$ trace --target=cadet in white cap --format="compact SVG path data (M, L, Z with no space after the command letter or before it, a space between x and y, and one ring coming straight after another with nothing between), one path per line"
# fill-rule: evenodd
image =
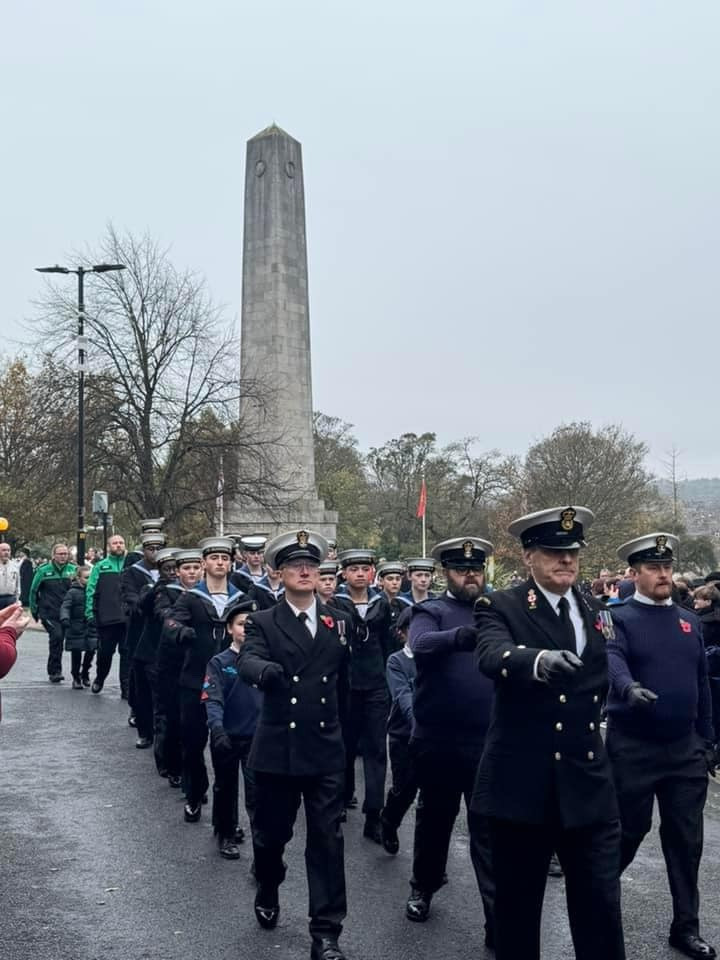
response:
M395 646L391 609L385 594L371 586L376 557L374 551L366 548L353 548L342 551L338 557L346 582L346 592L338 592L332 603L350 617L353 625L351 672L351 692L346 731L347 765L345 784L346 807L351 808L358 803L354 798L355 766L359 743L362 739L365 795L362 810L365 815L363 836L377 843L382 844L380 813L383 806L387 764L386 741L386 727L390 704L386 678L386 661Z
M400 595L410 603L421 603L436 596L430 590L435 569L435 562L433 558L419 557L405 559L405 564L410 581L410 589Z
M136 712L137 700L136 688L138 668L134 658L137 645L145 625L145 612L141 606L145 593L158 581L157 553L165 544L165 535L158 530L142 534L141 543L142 554L139 559L124 569L120 578L120 594L123 610L127 619L127 628L125 640L126 654L130 662L128 693L128 702L130 709L129 724L133 727L137 726ZM137 747L143 749L152 745L152 730L147 727L138 731Z
M265 576L264 557L264 552L267 541L267 537L261 534L243 535L240 540L240 548L244 562L238 571L257 583Z
M254 870L258 885L255 903L256 920L265 929L275 928L280 911L278 890L285 876L283 850L292 835L295 818L302 799L307 822L305 859L307 871L312 960L345 960L338 943L346 908L343 842L340 820L342 814L345 753L340 722L340 707L346 696L349 661L349 620L335 609L325 606L315 597L320 565L327 553L327 541L317 533L299 529L272 539L266 546L266 561L281 573L284 592L276 606L249 616L238 664L241 678L263 691L263 703L248 762L256 780L256 805L253 820Z
M621 870L630 864L651 826L654 801L658 803L662 844L673 904L673 916L668 939L673 947L691 958L714 958L717 952L699 934L699 895L697 881L703 846L703 817L708 785L708 773L715 776L711 700L702 632L696 614L673 603L672 566L679 552L679 539L670 533L656 532L631 540L618 548L618 557L630 566L635 588L634 596L611 608L614 627L607 644L610 678L608 709L607 749L612 763L622 826Z
M472 810L489 818L495 884L496 957L500 960L538 960L540 953L540 921L549 861L556 850L565 874L569 916L576 958L583 960L622 960L625 956L620 909L618 811L610 766L600 733L600 711L607 687L605 636L611 629L610 613L594 600L586 600L575 587L579 566L579 553L594 515L585 507L571 506L543 510L517 519L508 528L523 543L523 558L532 576L520 586L480 597L475 607L479 669L495 683L494 708L472 800Z

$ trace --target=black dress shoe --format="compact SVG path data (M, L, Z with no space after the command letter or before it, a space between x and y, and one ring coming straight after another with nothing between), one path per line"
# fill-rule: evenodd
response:
M48 679L52 683L59 683L64 680L64 676L59 673L49 675Z
M147 749L153 745L152 739L145 737L138 737L135 745L137 749Z
M260 885L258 888L254 903L254 912L259 925L265 929L272 929L276 927L278 920L280 911L277 888Z
M91 686L91 682L89 676L85 675L81 675L81 680L82 686L87 688Z
M96 679L91 686L91 690L93 694L98 694L102 691L103 687L103 683Z
M425 922L429 916L432 894L423 891L415 887L411 887L411 894L406 903L406 915L408 919L417 922Z
M184 821L193 823L199 821L201 816L201 804L196 805L189 802L186 802L184 806Z
M236 843L230 838L222 838L219 843L219 854L226 859L235 860L240 859L240 851Z
M399 841L397 829L393 826L381 815L380 821L381 829L381 838L382 846L388 854L395 855L399 852Z
M699 960L705 960L716 957L716 950L699 936L692 934L675 934L671 933L669 937L669 944L673 947L687 956Z
M137 721L135 715L131 713L128 717L127 721L129 726L133 728L137 728Z
M313 938L311 953L311 960L346 960L345 955L340 949L336 938L326 937Z
M83 690L83 684L79 678L73 678L72 683L72 690Z
M383 842L382 831L380 819L377 815L367 815L365 821L363 832L363 837L369 839L378 844L382 844Z
M181 775L168 775L168 782L171 788L180 788L182 780Z

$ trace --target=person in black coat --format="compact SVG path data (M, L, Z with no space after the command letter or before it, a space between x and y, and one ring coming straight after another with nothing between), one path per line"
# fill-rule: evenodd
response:
M120 595L123 612L127 622L125 638L126 654L130 664L128 690L128 702L130 709L129 724L133 727L137 726L136 711L138 697L137 686L137 663L134 658L136 648L145 626L147 611L145 602L159 576L157 565L157 552L165 545L165 536L161 531L142 534L142 556L131 565L126 557L126 565L120 577ZM151 745L151 733L146 730L139 733L136 746L147 747ZM142 713L151 713L152 707L151 702L139 705ZM149 688L141 687L141 696L150 697Z
M77 568L77 574L66 594L60 607L60 624L64 634L65 649L71 653L72 690L80 690L91 685L89 674L97 644L97 637L94 623L86 619L86 588L91 569L89 565L83 565Z
M248 617L245 639L238 661L240 677L263 692L263 704L248 763L255 776L256 800L253 822L254 863L258 886L255 902L255 915L262 928L275 928L279 914L279 887L285 877L284 848L291 837L298 809L302 800L307 822L305 858L309 891L310 932L312 939L311 960L345 960L338 943L346 908L342 823L345 752L340 721L347 693L350 618L320 603L314 594L319 575L319 564L327 552L327 543L320 535L303 530L274 538L266 547L267 562L281 573L285 593L273 608Z
M375 590L369 585L376 556L367 549L358 548L341 551L339 559L347 585L332 599L332 606L346 614L351 621L351 691L346 730L347 765L345 783L345 806L354 805L354 766L361 742L364 774L365 795L362 810L365 815L363 835L378 844L382 843L380 813L384 804L384 793L387 765L386 726L390 705L386 677L386 660L396 647L393 632L390 604L384 592Z
M531 576L523 585L479 597L475 607L478 668L495 683L495 700L471 805L474 811L490 818L489 826L495 885L495 945L497 960L538 960L540 953L540 923L548 866L554 849L565 872L569 921L577 960L625 960L620 904L620 836L619 813L609 762L600 733L600 711L609 684L605 640L613 632L610 612L576 590L580 549L584 544L584 529L594 520L591 511L580 506L541 511L515 520L508 529L521 540Z

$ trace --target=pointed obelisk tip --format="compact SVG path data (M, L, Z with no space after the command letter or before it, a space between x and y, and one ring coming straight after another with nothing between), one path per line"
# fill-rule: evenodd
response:
M250 138L249 142L256 140L265 138L269 136L282 136L294 140L294 138L273 121L270 125L262 130L252 137Z

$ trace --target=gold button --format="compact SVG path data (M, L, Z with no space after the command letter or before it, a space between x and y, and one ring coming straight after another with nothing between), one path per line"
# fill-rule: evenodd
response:
M328 680L327 676L323 676L322 678L322 682L327 684Z
M508 674L508 673L507 669L503 668L501 671L501 675L505 678L507 678Z
M325 727L325 723L324 721L320 721L320 727L323 728Z
M320 703L324 705L326 703L326 699L327 698L323 697L320 699Z
M300 679L299 676L295 675L292 678L293 682L299 682Z
M505 659L510 658L511 652L510 650L507 650L503 653L502 658Z
M555 760L558 761L562 759L562 756L560 752L556 752L554 755Z
M294 729L296 728L296 724L293 720L289 725L290 729Z
M555 730L559 732L563 730L563 726L562 722L559 722L555 724Z
M296 697L292 697L290 701L292 705L295 705L297 703L297 699Z
M594 722L590 722L589 725L589 730L591 731L595 731L595 724Z
M593 703L597 703L599 701L599 697L598 695L594 695L593 698Z
M594 760L595 756L594 752L593 751L589 751L587 754L588 761L589 760Z
M526 645L518 645L517 649L526 649Z
M559 697L559 701L560 703L565 704L567 700L566 696L565 694L561 694Z

